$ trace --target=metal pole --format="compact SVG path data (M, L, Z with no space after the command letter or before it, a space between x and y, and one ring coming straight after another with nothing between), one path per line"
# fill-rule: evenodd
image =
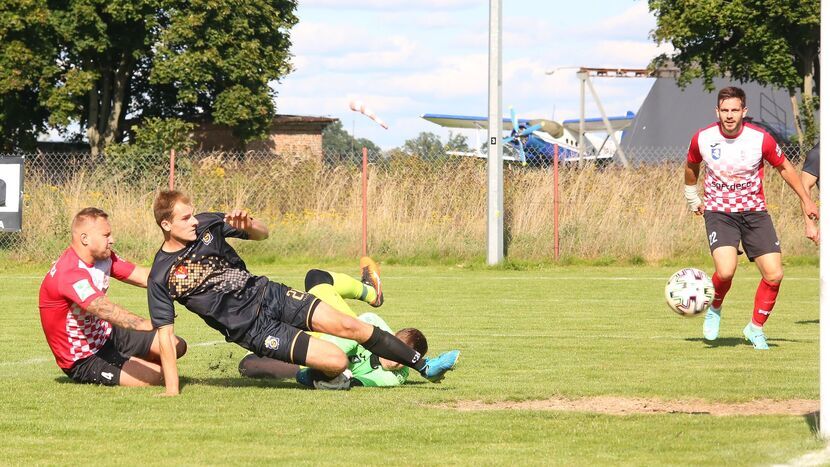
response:
M504 256L503 233L503 147L501 142L502 136L502 108L501 93L502 77L501 54L502 43L501 36L501 23L502 9L501 0L490 0L489 53L489 76L488 133L489 145L487 169L488 177L487 244L487 264L492 265L502 263Z
M587 82L589 90L590 90L598 108L609 136L614 140L616 148L616 152L624 166L624 167L629 168L629 164L627 159L614 132L606 113L603 107L590 79L586 77L584 81Z
M560 240L559 235L560 231L559 220L560 200L559 185L559 145L554 145L553 177L554 179L553 185L554 191L553 199L554 209L554 258L558 263L560 256Z
M175 149L170 149L169 166L169 178L168 183L170 191L174 190L175 184Z
M577 76L580 80L580 115L579 126L578 149L578 162L581 168L583 163L584 147L584 135L585 113L585 82L588 76L587 72L582 71L577 73Z
M363 146L362 151L362 239L361 246L362 256L368 256L367 242L368 196L368 157L367 148Z
M830 245L825 245L830 234L830 212L823 207L830 206L830 189L820 190L820 210L819 231L824 234L820 241L820 353L819 357L820 411L819 430L821 437L826 439L830 438ZM824 44L830 44L830 26L830 1L821 1L821 7L820 37ZM820 167L820 179L830 180L830 141L820 148L820 159L825 161ZM825 105L820 107L820 132L821 138L830 135L830 106ZM820 61L823 61L824 50L820 54Z

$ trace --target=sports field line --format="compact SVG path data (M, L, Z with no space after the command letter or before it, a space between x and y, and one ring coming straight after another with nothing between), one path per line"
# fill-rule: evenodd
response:
M798 458L790 460L785 464L776 464L772 467L791 467L814 466L824 466L830 464L830 444L822 450L810 452Z
M24 360L8 362L0 362L0 367L15 366L28 366L53 361L53 356L40 356L29 358ZM188 344L188 347L206 347L227 342L223 340L217 340L215 341L209 341L192 344Z

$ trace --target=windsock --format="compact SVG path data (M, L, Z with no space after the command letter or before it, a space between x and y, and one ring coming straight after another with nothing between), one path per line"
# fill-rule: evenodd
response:
M377 123L385 129L389 128L387 124L376 115L372 110L368 108L361 101L353 100L349 102L349 106L351 110L362 113Z

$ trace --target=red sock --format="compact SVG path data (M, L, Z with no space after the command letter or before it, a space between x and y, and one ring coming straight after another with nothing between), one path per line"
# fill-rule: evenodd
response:
M716 271L712 276L712 280L715 291L714 299L711 306L716 309L720 309L723 301L732 284L732 280L725 281L719 277Z
M759 327L764 325L770 314L775 304L781 283L776 284L768 281L762 278L757 289L754 304L752 323Z

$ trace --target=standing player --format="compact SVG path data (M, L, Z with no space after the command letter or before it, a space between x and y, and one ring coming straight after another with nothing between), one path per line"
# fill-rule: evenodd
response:
M178 374L173 347L174 299L201 317L207 324L223 334L227 342L234 342L258 355L306 366L319 370L340 385L348 386L349 382L341 374L347 369L348 361L344 352L333 344L310 336L306 331L317 331L354 340L375 354L417 370L427 379L438 382L455 366L459 351L448 352L429 360L388 332L339 312L315 297L249 273L244 262L226 241L227 237L262 240L268 237L268 226L238 210L227 214L213 213L195 214L189 198L179 191L166 191L159 194L154 202L154 216L164 235L164 242L155 257L148 285L148 295L153 326L159 330L161 358L167 395L177 395L179 391Z
M754 261L762 276L755 298L752 318L742 332L757 350L768 350L768 346L763 327L775 304L783 274L780 245L771 219L766 209L763 187L763 162L766 161L775 168L800 199L804 217L811 219L818 219L817 208L803 188L796 170L783 154L774 139L759 127L743 120L747 112L745 92L738 87L727 87L720 90L717 97L716 113L718 121L696 133L691 140L685 171L685 196L689 210L704 216L709 245L715 267L712 277L715 290L715 297L705 317L703 328L704 339L711 341L718 337L721 317L721 307L737 267L738 245L742 244L750 261ZM705 203L701 202L696 190L701 161L706 161L704 184Z
M820 144L816 144L816 146L808 152L803 165L801 175L801 181L808 195L810 195L813 187L820 185L819 181L820 173ZM813 241L817 246L819 243L819 232L815 221L805 216L805 236Z
M114 242L107 213L91 206L77 213L71 225L72 243L60 256L42 282L39 295L40 318L46 338L59 366L73 381L81 383L94 383L111 386L141 386L161 384L162 376L159 364L159 346L157 337L149 320L135 315L109 300L105 294L109 286L110 276L135 286L146 287L149 270L125 261L111 250ZM176 357L185 354L186 343L175 336Z
M362 282L344 274L314 269L308 272L305 279L305 290L341 312L352 316L356 316L343 299L348 298L361 300L374 305L377 301L375 297L383 295L372 293L381 289L377 266L371 258L365 257L360 260L363 272ZM409 369L398 363L375 356L355 341L322 334L317 336L334 344L344 351L349 359L350 386L383 387L402 385L409 377ZM239 364L240 375L251 377L296 378L298 382L308 387L323 389L341 389L336 387L330 387L318 371L306 368L301 370L299 366L250 354L243 358ZM428 343L422 332L414 328L404 328L394 335L423 355L427 355ZM381 317L373 313L364 313L356 318L391 333L393 332Z

